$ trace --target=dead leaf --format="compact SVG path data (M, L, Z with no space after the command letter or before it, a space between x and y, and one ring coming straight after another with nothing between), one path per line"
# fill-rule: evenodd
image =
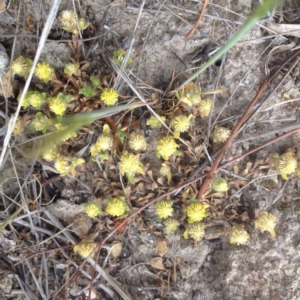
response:
M165 268L163 264L163 261L161 257L155 257L157 258L152 258L150 261L151 266L156 269L163 270L165 270Z
M123 249L123 243L120 241L113 241L112 244L112 248L111 253L114 258L119 257Z
M157 251L160 256L162 256L168 252L168 247L166 241L159 241L157 244Z

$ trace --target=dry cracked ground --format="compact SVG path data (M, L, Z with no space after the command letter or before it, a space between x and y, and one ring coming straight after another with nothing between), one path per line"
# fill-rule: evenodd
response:
M206 220L206 235L200 242L182 238L186 223L183 209L186 190L168 196L174 203L174 212L181 224L175 232L167 236L153 205L138 214L120 231L108 240L94 258L93 262L85 260L73 252L70 246L87 237L99 242L116 226L116 221L107 214L91 220L85 213L82 205L97 197L105 207L105 198L125 196L131 214L149 201L188 181L201 164L208 162L203 172L207 172L218 149L212 145L212 129L215 124L232 129L269 74L274 72L285 60L298 50L300 34L300 9L298 1L288 0L274 12L270 12L236 45L217 62L193 81L205 91L222 91L211 94L215 104L210 118L198 116L190 131L182 135L183 142L180 147L183 156L169 159L173 177L170 183L159 175L162 159L156 158L155 147L163 132L151 129L145 123L150 114L146 107L134 113L135 127L145 132L148 148L140 157L144 165L145 176L138 176L135 184L130 184L125 176L121 176L118 167L118 154L112 156L108 163L99 164L90 158L89 148L102 131L103 121L98 120L82 129L78 137L64 145L64 151L79 155L86 160L74 176L61 177L54 168L41 159L33 160L18 146L30 139L28 133L12 138L0 175L0 218L3 223L23 204L21 212L0 231L0 299L141 299L208 300L212 299L235 300L295 300L300 299L300 216L299 178L295 173L286 181L276 172L271 160L275 152L282 154L291 149L298 158L300 136L298 132L235 162L217 173L231 185L228 192L207 198L211 206L210 215ZM91 24L84 32L82 61L90 61L88 74L99 74L119 83L118 87L123 101L138 99L133 87L161 113L171 119L176 102L170 92L180 85L210 56L234 34L259 3L251 0L210 0L199 28L190 38L184 38L198 17L204 1L112 1L102 0L68 1L61 0L58 12L75 9L78 15L84 16ZM225 162L294 128L299 128L300 63L296 61L283 69L262 95L263 105L254 107L256 112L242 128L223 158ZM0 0L0 42L5 47L10 58L15 59L21 55L33 59L41 32L52 4L50 0L8 1ZM59 74L73 54L68 42L72 39L71 33L63 31L57 19L52 27L40 59L52 65ZM123 77L113 71L110 60L114 51L121 48L130 49L131 62L124 72L131 82L131 88ZM254 225L254 220L261 211L268 211L278 218L274 238L267 232L261 233ZM4 142L7 120L17 109L16 95L6 99L1 95L1 146ZM252 238L244 245L229 244L229 228L236 223L243 224ZM24 86L24 79L15 77L14 90L18 95ZM198 181L190 185L189 196L197 191L202 183ZM36 88L45 88L45 92L51 93L51 86L33 82ZM20 113L23 117L35 113L25 109ZM284 77L290 66L292 70Z

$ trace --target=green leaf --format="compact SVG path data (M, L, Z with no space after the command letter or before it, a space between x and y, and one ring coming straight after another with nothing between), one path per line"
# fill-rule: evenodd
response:
M60 93L57 95L57 99L58 98L66 103L70 102L72 100L72 96L70 95L66 95L62 93Z
M84 87L79 90L79 94L82 94L87 97L91 97L95 95L95 93L94 89L90 86L85 86L87 87Z
M92 82L92 87L96 90L100 85L100 79L98 77L94 76L90 76L91 84Z

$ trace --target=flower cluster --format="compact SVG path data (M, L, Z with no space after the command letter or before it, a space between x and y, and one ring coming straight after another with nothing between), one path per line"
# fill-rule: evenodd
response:
M44 62L39 62L41 63L38 63L35 69L34 74L36 76L41 80L45 82L46 83L51 80L54 76L54 71L53 67L52 67L48 64Z
M274 229L278 218L275 216L267 212L262 212L258 218L259 219L255 220L255 227L260 229L261 231L262 232L267 231L272 235L270 236L275 237L275 233Z
M51 147L51 145L43 152L42 157L45 160L49 162L50 162L54 161L57 155L57 148L55 144L53 145Z
M172 216L173 211L172 204L173 206L173 202L171 201L160 201L155 204L155 208L159 218L161 219L165 219Z
M172 126L174 129L174 136L175 138L179 138L180 134L181 133L188 130L190 126L190 120L191 120L193 116L191 113L188 117L183 115L178 116L174 118L172 122Z
M52 124L52 121L45 115L41 112L38 112L35 116L31 123L31 125L35 131L40 131L44 133L45 133Z
M118 100L118 95L117 91L112 88L104 88L100 96L101 101L102 101L108 106L116 104L116 103Z
M64 93L59 93L58 95L54 97L50 97L48 101L49 105L49 109L58 116L60 117L64 115L67 108L67 103L71 101L72 100L72 96L63 94Z
M206 99L201 100L199 107L199 111L201 114L201 115L205 117L209 116L212 104L212 100L210 98L206 98Z
M22 56L19 57L11 63L11 65L10 69L12 73L12 75L17 75L21 77L27 78L30 71L30 69L32 65L32 60L30 59L28 59Z
M232 244L238 244L236 245L244 244L249 240L250 236L246 230L241 226L233 226L231 229L229 238L229 242Z
M128 206L125 201L125 198L123 197L120 197L116 198L108 199L107 206L105 210L108 214L113 215L111 216L119 217L123 218L125 216L126 212L130 210Z
M181 155L181 152L176 149L179 147L179 146L172 137L166 137L159 140L156 151L156 155L159 159L161 156L164 160L168 160L171 155Z
M26 109L27 108L30 106L31 106L37 109L40 109L43 103L44 104L46 101L46 93L41 93L37 91L29 91L31 92L27 92L24 98L22 105L22 107ZM20 100L20 97L17 99Z
M92 257L93 255L93 253L97 247L97 245L93 240L89 239L83 239L79 244L74 246L73 250L74 252L79 254L80 255L84 258L86 258L90 256Z
M224 127L221 127L215 126L213 135L213 139L214 143L221 143L226 141L230 135L231 131L228 129Z
M177 230L178 226L180 225L179 221L175 220L177 219L171 218L167 218L164 222L166 233L168 235L172 232L176 230Z
M75 34L78 34L78 26L80 30L85 30L88 26L89 25L83 17L77 17L76 13L74 11L70 10L64 10L58 18L60 20L61 24L61 26L64 30L72 32Z
M59 154L58 154L55 159L55 163L54 165L56 169L61 175L61 176L65 176L71 173L73 177L74 176L76 175L76 167L81 164L84 163L84 159L80 158L72 158L67 156L63 156Z
M194 202L190 204L185 208L186 213L188 217L188 223L193 223L199 221L201 221L208 216L208 213L206 209L210 206L207 204L205 204Z
M199 87L193 83L189 83L182 89L180 95L179 94L180 100L181 102L185 103L189 106L197 105L200 104L201 100L201 94L202 92L201 87Z
M143 133L137 133L133 132L135 133L131 133L129 137L129 144L130 148L136 151L142 150L146 150L146 148L147 146L145 137Z
M204 223L200 222L195 222L197 223L194 223L189 227L186 229L183 235L185 239L188 239L190 237L197 241L199 241L204 237L205 233L205 227L206 227Z
M281 175L283 179L288 180L288 179L287 175L295 173L297 168L297 160L292 150L281 155L275 154L273 158L276 169L277 172Z
M102 214L102 211L100 203L97 201L95 200L90 203L85 204L83 207L84 210L90 218L95 218L97 216Z
M138 157L133 154L132 154L127 151L125 151L120 159L120 168L121 174L124 176L126 174L128 178L130 183L134 184L135 180L134 179L135 174L137 173L144 174L144 170L142 169L143 165L141 161L138 158Z

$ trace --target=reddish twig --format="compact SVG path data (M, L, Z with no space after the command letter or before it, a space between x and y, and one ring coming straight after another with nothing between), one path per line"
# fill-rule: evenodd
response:
M208 0L204 0L204 3L201 11L197 21L194 27L194 28L191 29L185 37L186 38L187 38L191 37L194 33L196 29L199 25L202 19L205 12L206 8L208 4Z
M221 149L211 169L207 175L207 176L200 188L198 192L196 197L197 201L200 201L209 184L211 181L214 174L217 170L222 158L226 151L228 147L231 143L235 136L239 131L241 127L247 119L250 112L262 94L269 84L278 74L283 68L289 62L298 55L300 54L300 50L299 50L282 64L272 76L271 78L265 80L254 98L251 102L246 110L234 128L230 136L225 143Z

